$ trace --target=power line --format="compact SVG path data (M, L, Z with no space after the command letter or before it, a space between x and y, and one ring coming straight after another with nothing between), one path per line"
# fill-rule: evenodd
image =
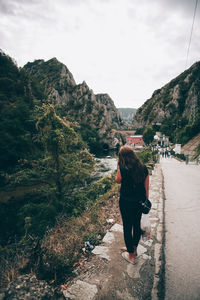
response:
M192 25L191 30L189 42L187 52L187 57L186 59L185 70L187 66L189 53L190 47L192 36L194 24L196 12L198 3L198 0L196 0L194 12Z

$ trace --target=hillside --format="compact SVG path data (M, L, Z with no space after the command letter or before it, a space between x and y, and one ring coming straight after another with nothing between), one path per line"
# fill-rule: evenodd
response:
M0 152L0 170L3 169L13 168L19 159L23 159L34 155L36 144L34 144L32 139L36 131L33 118L33 110L35 105L41 105L42 102L45 102L45 95L42 87L36 81L31 78L22 70L18 69L13 60L1 51L0 54L0 128L1 143Z
M92 183L95 163L94 157L89 151L87 144L83 141L81 129L77 122L72 122L59 116L56 112L55 105L49 102L47 95L48 88L39 82L40 78L34 77L23 69L18 68L14 60L0 50L0 132L1 136L0 151L0 259L1 263L0 274L0 287L5 286L18 275L22 273L34 273L48 280L63 280L71 270L75 259L78 254L72 250L67 259L61 256L46 245L43 239L58 222L65 219L75 218L81 215L85 210L89 210L98 197L109 191L112 185L112 180L109 176ZM54 70L48 74L51 81L56 75ZM65 73L63 82L73 82ZM93 213L93 220L98 221ZM80 240L80 230L77 238ZM65 245L68 237L65 236ZM56 64L55 68L61 67ZM86 226L87 235L89 231Z
M194 158L197 157L197 148L200 147L200 134L199 134L193 138L187 143L182 147L181 152L182 153L185 155L189 155L191 157L189 158L194 157Z
M51 283L53 287L59 286L71 276L76 263L80 261L81 251L86 241L90 241L94 245L98 244L106 226L106 220L117 201L118 186L114 185L114 177L106 176L94 181L95 164L96 160L89 150L88 145L93 149L107 139L113 143L113 137L122 135L117 129L113 129L112 125L118 128L119 115L115 113L115 108L112 100L107 94L94 95L85 83L77 86L72 75L67 68L55 59L50 60L47 64L41 59L34 64L29 63L27 68L18 68L13 59L0 51L0 132L1 136L0 151L0 257L1 264L0 273L0 288L5 287L14 279L22 274L33 274ZM147 158L146 154L141 153L143 159ZM147 157L152 158L151 154Z
M106 146L104 147L115 148L116 143L121 144L121 136L111 129L120 129L123 127L124 123L119 113L114 104L113 100L106 94L101 94L95 95L91 89L88 86L85 81L80 84L76 84L72 74L65 65L59 62L55 57L45 62L44 60L38 60L28 63L24 66L24 70L33 76L33 77L38 79L44 88L48 98L48 101L54 105L58 114L63 118L70 119L79 123L86 131L86 127L95 130L99 137L101 142Z
M175 142L185 143L200 131L200 113L199 109L200 105L200 62L197 62L188 69L160 89L154 91L152 97L145 102L137 111L132 124L135 129L144 127L147 125L156 125L160 127L156 128L161 130L165 135L170 136L171 140Z
M133 120L133 118L137 110L138 109L130 108L118 108L118 112L119 111L121 116L123 120L129 124L131 124Z

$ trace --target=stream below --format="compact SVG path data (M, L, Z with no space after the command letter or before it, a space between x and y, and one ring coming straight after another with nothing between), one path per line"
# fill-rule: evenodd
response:
M112 175L112 174L116 169L117 171L117 158L109 156L101 158L96 158L96 164L95 171L93 175L95 179L98 179L104 176L108 176Z

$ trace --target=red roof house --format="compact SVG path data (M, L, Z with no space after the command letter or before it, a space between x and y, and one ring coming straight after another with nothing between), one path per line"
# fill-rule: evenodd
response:
M140 146L139 147L143 146L144 142L143 140L143 136L141 135L135 135L133 136L129 136L126 138L126 142L128 145L132 145L132 146L136 147Z

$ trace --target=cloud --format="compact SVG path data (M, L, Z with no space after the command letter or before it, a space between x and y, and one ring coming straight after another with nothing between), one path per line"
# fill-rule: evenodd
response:
M37 22L39 27L40 26L42 25L46 27L48 23L53 21L54 20L53 7L50 5L50 1L40 0L28 0L30 1L22 0L8 0L8 1L0 0L1 1L1 5L4 5L4 10L5 11L1 10L3 22L5 19L5 22L6 26L10 26L12 32L12 25L15 24L16 26L21 28L21 35L23 35L23 31L26 31L27 27L32 28L34 27ZM46 3L49 3L49 5L46 5ZM7 12L5 13L2 12Z
M4 0L1 0L0 3L0 14L14 14L13 9L13 8L9 6L11 5L7 5L10 3L8 3Z
M193 14L195 6L196 0L163 0L162 3L163 8L168 10L171 11L180 11L186 16L193 16Z
M95 93L108 93L113 99L117 106L128 105L124 103L137 103L137 107L152 95L153 91L165 84L184 70L187 50L192 22L195 1L173 0L82 0L0 0L1 15L0 20L0 36L2 49L16 59L20 66L35 59L49 59L55 56L70 69L77 83L85 80ZM199 59L200 35L198 30L200 17L200 6L197 12L190 51L188 65Z
M28 0L30 1L22 0L0 0L0 12L1 14L16 15L24 12L26 7L34 6L32 5L37 5L41 2L44 2L41 0Z

